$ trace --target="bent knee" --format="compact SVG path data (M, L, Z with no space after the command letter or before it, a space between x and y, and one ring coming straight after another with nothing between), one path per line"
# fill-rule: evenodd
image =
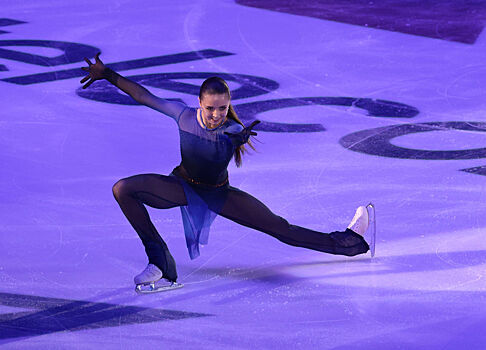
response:
M129 182L125 179L122 179L118 181L113 185L112 190L114 197L117 199L126 194L129 192L127 184Z

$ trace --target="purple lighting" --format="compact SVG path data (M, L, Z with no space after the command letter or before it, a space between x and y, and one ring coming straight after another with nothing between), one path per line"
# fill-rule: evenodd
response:
M485 317L486 217L484 208L486 189L486 33L486 1L249 1L63 1L4 1L0 23L0 312L0 349L292 349L383 349L472 350L486 349ZM205 94L198 113L200 84L215 75L225 80L232 94ZM243 154L241 168L230 158L249 137L255 149ZM375 257L367 250L374 239L373 230L366 230L367 214L376 233ZM229 102L243 125L230 119ZM162 275L176 284L161 279L153 288L149 283ZM159 286L170 290L152 292Z

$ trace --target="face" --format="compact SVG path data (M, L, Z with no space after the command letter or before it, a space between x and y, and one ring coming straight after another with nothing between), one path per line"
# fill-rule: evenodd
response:
M226 94L203 94L202 99L199 99L199 104L200 104L202 113L201 114L207 127L213 128L219 125L225 118L228 112L230 101L230 97Z

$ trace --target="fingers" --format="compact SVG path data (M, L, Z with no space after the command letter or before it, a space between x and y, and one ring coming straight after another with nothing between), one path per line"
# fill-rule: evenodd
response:
M255 126L261 122L258 120L254 120L256 121L252 122L248 128L249 129L251 129Z
M91 80L81 88L85 89L91 85L94 81L95 80Z
M251 130L254 127L260 123L260 121L259 120L255 120L246 128L245 129L246 132L249 138L250 134L252 136L257 136L257 133Z
M91 74L89 74L89 75L83 78L80 82L81 83L88 81L82 88L85 89L89 87L89 86L96 80L91 78ZM85 57L84 59L88 65L88 67L82 67L81 69L87 72L90 72L90 68L93 64L89 59ZM95 56L95 60L96 62L100 62L99 56L101 52L98 52Z
M251 126L249 127L244 129L239 133L234 133L224 132L224 134L233 137L242 137L243 139L247 139L250 135L253 136L257 136L257 133L253 131L250 130ZM261 122L259 121L255 122L251 125L255 124L255 125Z

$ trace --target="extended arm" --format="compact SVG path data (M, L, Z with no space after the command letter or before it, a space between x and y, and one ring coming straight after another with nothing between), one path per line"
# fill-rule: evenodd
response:
M95 80L105 79L126 93L139 103L147 106L176 119L186 107L183 103L165 100L154 95L141 85L122 76L109 68L106 67L99 58L100 53L97 53L95 57L95 64L92 64L86 57L85 60L88 64L88 67L81 68L90 74L79 81L82 83L88 81L83 87L83 89L88 88Z

